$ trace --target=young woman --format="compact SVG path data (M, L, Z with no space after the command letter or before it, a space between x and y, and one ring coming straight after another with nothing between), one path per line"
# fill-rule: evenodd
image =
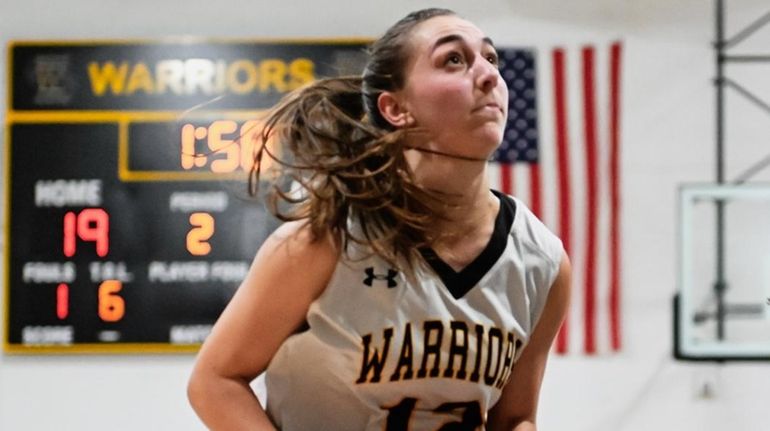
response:
M266 134L283 145L291 160L284 162L288 173L301 187L301 193L275 192L280 216L288 221L262 245L247 276L200 351L188 388L191 404L209 428L227 430L534 430L538 398L549 348L567 310L571 267L560 242L519 200L488 189L486 162L501 141L507 114L508 93L497 67L497 56L492 42L475 25L442 8L413 12L390 28L371 48L370 59L362 78L325 79L290 95L270 114ZM248 383L266 371L267 405L262 407Z

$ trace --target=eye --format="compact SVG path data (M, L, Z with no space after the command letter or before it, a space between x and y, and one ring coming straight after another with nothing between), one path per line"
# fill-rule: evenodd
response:
M496 53L490 53L485 57L488 62L496 66L500 65L499 64L499 59Z
M463 55L458 52L449 52L445 58L445 65L461 65L465 63L465 59L464 59Z

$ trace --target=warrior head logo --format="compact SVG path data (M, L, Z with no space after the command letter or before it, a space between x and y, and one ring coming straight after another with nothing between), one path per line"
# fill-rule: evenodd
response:
M69 75L69 57L65 55L40 55L35 58L34 67L34 79L36 84L37 90L35 97L35 103L39 105L62 105L68 103L71 98L70 92L68 88Z

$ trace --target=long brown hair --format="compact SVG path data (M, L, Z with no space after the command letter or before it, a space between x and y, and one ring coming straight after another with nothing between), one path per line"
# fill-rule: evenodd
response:
M318 239L332 231L346 244L350 242L363 244L393 265L403 262L411 268L420 257L419 249L432 243L439 236L432 227L442 216L442 203L439 196L416 185L404 154L404 139L414 129L395 129L381 114L377 106L380 93L402 89L405 81L405 70L410 55L409 36L416 25L436 16L455 15L451 10L432 8L411 13L392 26L369 49L369 60L362 76L321 79L288 95L268 114L261 138L263 142L272 142L280 146L280 151L272 152L267 145L260 145L250 179L250 187L253 192L258 187L263 160L267 156L277 161L281 171L280 179L271 189L269 196L272 211L281 221L306 220L314 237ZM293 190L286 191L287 178L294 183Z

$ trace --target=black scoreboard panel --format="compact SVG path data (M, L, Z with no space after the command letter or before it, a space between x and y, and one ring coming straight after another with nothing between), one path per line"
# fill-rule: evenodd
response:
M278 224L258 200L248 196L246 182L259 126L259 115L289 91L321 77L361 72L365 41L274 41L174 43L143 42L59 43L18 42L9 47L9 102L6 125L6 198L5 351L18 353L195 351L242 280L259 245Z

